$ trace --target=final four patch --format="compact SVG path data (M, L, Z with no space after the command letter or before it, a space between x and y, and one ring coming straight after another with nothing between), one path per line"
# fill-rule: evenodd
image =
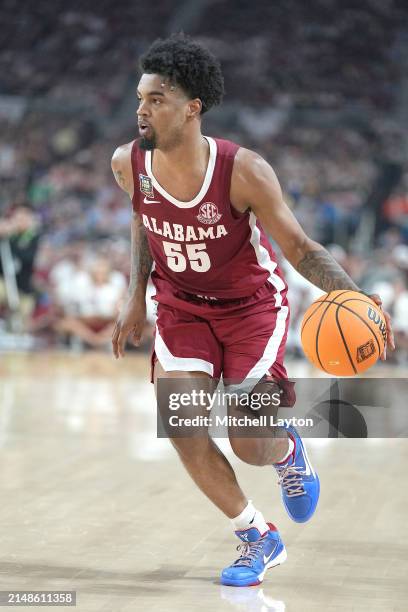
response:
M142 174L139 174L140 188L141 192L145 194L148 197L152 198L154 197L154 193L151 179L147 176Z

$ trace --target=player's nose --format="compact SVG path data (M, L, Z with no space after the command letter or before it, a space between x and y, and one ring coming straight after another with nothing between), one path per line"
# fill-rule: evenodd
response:
M140 100L136 113L137 117L147 117L149 113L148 108L145 102L141 101Z

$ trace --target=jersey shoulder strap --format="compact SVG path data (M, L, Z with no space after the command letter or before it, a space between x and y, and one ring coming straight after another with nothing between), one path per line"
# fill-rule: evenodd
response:
M217 182L221 189L229 194L233 167L236 154L240 147L241 146L231 141L217 138L215 139L217 146L217 160L213 176L213 180Z

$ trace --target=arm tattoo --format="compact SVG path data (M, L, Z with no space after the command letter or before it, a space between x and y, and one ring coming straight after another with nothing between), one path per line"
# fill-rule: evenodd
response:
M115 178L117 182L122 189L126 190L126 180L124 176L123 177L123 172L119 170L115 170L114 173Z
M141 222L132 225L131 246L131 266L129 292L132 296L137 290L142 290L145 294L148 279L151 271L153 260L150 252L145 229ZM133 220L137 219L136 215L134 215Z
M296 267L299 273L312 283L327 293L334 290L346 289L360 291L357 286L343 269L327 251L323 249L308 251Z

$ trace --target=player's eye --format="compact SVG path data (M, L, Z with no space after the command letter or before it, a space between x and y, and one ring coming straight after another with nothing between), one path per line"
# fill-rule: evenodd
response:
M156 106L157 105L161 104L161 99L159 98L153 98L153 102Z

